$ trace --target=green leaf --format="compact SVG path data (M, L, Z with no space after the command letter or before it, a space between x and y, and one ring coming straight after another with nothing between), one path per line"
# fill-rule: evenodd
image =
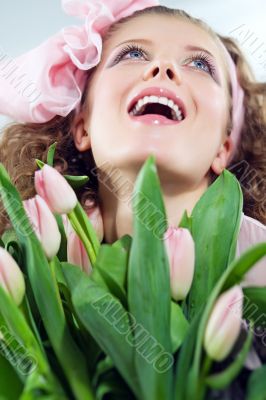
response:
M50 261L50 265L53 271L56 278L58 284L59 284L67 289L68 289L66 280L65 279L62 269L62 264L57 257L54 257L52 261L51 263ZM78 265L77 268L80 268Z
M53 387L46 382L41 375L37 373L36 369L33 373L28 376L22 393L18 400L67 400L69 399L58 385Z
M97 388L96 393L96 400L112 399L115 400L134 400L136 399L130 391L128 387L118 374L116 370L113 369L106 374L105 374Z
M35 310L34 311L35 303L34 305L30 303L32 294L32 291L30 295L29 292L29 287L26 287L26 294L22 304L21 307L23 310L26 319L36 339L43 354L45 354L45 352L42 340L35 321L33 314ZM38 318L40 319L40 317L38 314Z
M266 372L266 365L264 365L260 368L255 370L251 375L248 382L247 391L247 395L246 400L266 400L266 378L265 380Z
M223 172L209 188L205 192L195 206L192 212L192 235L195 242L196 261L193 282L188 299L188 320L190 320L207 300L212 290L220 277L234 257L240 225L241 216L243 201L243 197L240 185L235 176L225 169Z
M73 189L77 189L83 186L89 181L89 177L87 176L76 176L64 175L65 178L72 187Z
M22 250L20 245L16 234L14 229L12 228L8 229L3 233L2 238L4 245L3 247L9 252L19 265L23 264L22 263Z
M132 241L132 237L129 235L125 235L112 244L112 248L119 250L119 254L122 253L122 248L124 249L128 257L131 246ZM96 264L96 268L94 268L90 276L93 281L108 291L111 290L109 286L107 281L102 274L100 268L97 268L98 260L97 258ZM115 274L116 268L116 263L115 263L114 272L111 272L111 274L114 278L116 282L120 287L125 289L118 289L123 291L123 293L120 300L124 298L124 290L126 290L126 286L127 284L126 280L127 268L123 271L122 267L119 271L119 275L117 277ZM122 304L127 308L127 298ZM110 264L110 260L106 261ZM113 267L111 267L111 271L113 271ZM108 269L108 275L109 273L109 267ZM116 292L118 296L119 298L118 292ZM112 266L114 263L111 262ZM99 251L101 252L101 247ZM113 294L115 295L115 291ZM103 247L103 245L100 246ZM128 265L128 260L127 263Z
M126 383L121 377L118 372L114 367L113 363L109 356L106 356L104 359L100 360L97 366L96 371L94 377L94 383L96 387L96 400L106 399L105 398L117 400L131 399L133 400L137 399L133 395Z
M133 391L138 396L139 386L133 362L133 347L128 343L132 343L132 335L130 321L128 314L119 301L107 291L96 283L88 276L79 269L67 263L63 263L62 266L64 275L71 293L72 303L75 311L81 321L88 331L106 354L110 357L119 371Z
M12 228L6 230L5 231L2 236L2 239L5 245L6 246L7 246L9 242L18 242L18 239L14 229Z
M110 292L121 301L125 308L127 308L126 283L128 255L125 249L124 249L120 243L120 247L117 243L114 247L114 245L103 244L100 248L95 267L101 275L107 286Z
M128 298L129 310L137 323L134 329L135 343L137 350L134 354L137 373L141 384L143 400L170 399L172 395L172 369L173 361L170 331L170 303L171 305L169 264L164 245L163 236L167 227L163 200L160 189L160 185L153 156L149 156L139 173L135 184L133 198L133 224L134 232L129 259L128 276ZM145 341L139 341L139 329L145 332Z
M52 167L53 167L54 161L54 156L57 143L58 142L54 142L49 148L48 150L47 157L47 164Z
M232 286L239 283L243 278L248 271L253 267L255 263L261 259L266 253L265 251L266 247L266 242L262 242L255 246L250 247L248 250L241 254L239 260L236 264L232 266L233 268L224 285L224 290L226 290Z
M171 331L172 349L172 353L175 353L179 348L182 344L186 337L189 328L189 324L184 315L181 308L178 304L173 301L171 301Z
M130 235L126 234L112 244L113 247L118 247L120 249L122 246L126 251L128 254L129 252L131 247L132 241L132 237Z
M250 329L244 344L242 348L237 355L236 358L224 371L210 375L205 380L206 384L210 387L216 389L222 389L228 387L237 376L240 373L249 351L252 341L252 329Z
M35 159L35 161L38 167L41 169L44 167L45 163L42 161L38 159Z
M20 381L15 371L8 361L2 355L2 351L1 349L0 356L0 369L1 373L0 390L0 398L4 397L8 400L16 400L18 399L21 392L22 392L23 386L22 382ZM1 348L1 343L0 346Z
M100 348L97 343L84 326L77 314L73 306L71 299L71 294L66 280L62 269L64 265L70 266L74 268L80 269L80 266L74 265L66 262L60 263L58 259L54 258L54 268L59 287L64 299L63 304L69 328L72 334L75 341L82 350L85 358L89 360L88 365L88 372L90 376L94 373L96 364L99 357L102 352Z
M55 388L58 384L52 374L49 365L40 348L38 343L20 311L17 307L13 300L0 286L0 312L6 326L1 325L1 335L3 338L3 342L1 346L1 351L8 359L12 364L18 375L21 379L23 381L37 369L37 373L42 376L43 381Z
M101 376L102 375L114 368L114 364L112 360L109 356L106 356L98 362L96 368L93 378L93 384L95 387L99 383Z
M56 279L51 270L40 243L37 238L25 212L21 199L16 189L11 183L8 175L3 165L0 163L0 191L3 202L24 252L24 260L27 267L27 272L34 296L46 330L53 348L74 393L77 399L91 399L92 396L87 374L85 359L73 339L67 325L61 301Z
M250 247L243 253L241 255L238 259L234 260L230 265L228 269L223 275L217 284L217 287L223 284L222 288L223 292L236 284L240 283L243 278L248 271L262 258L266 255L266 242L262 242Z
M266 287L247 287L243 289L244 295L244 299L243 318L249 320L253 319L255 327L256 326L266 327L266 317L265 313L266 307Z
M101 273L99 268L94 268L91 273L90 278L98 285L104 289L108 292L109 290L108 286L104 278Z
M193 319L190 324L187 334L178 354L174 383L175 383L175 396L175 400L190 400L188 384L189 384L188 380L189 372L190 371L194 353L195 349L199 326L202 315L202 309Z
M191 233L192 229L192 218L188 216L187 210L185 210L181 219L180 224L179 222L179 227L185 228L190 230Z

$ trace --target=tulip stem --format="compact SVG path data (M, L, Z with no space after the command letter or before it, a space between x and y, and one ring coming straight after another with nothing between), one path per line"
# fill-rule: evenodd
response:
M206 354L204 361L202 371L202 376L204 379L209 372L210 368L212 364L212 359L207 355Z
M25 296L22 302L19 307L20 310L29 326L31 326L31 322L29 317L28 312L26 305L26 299Z
M73 211L68 214L67 215L74 229L82 241L90 260L92 267L94 267L96 259L96 257L92 244L89 239L86 235L74 211Z
M198 398L199 400L204 399L206 389L207 389L205 381L205 379L208 374L211 367L212 363L213 360L207 355L206 355L204 360L200 377L198 394Z
M19 307L19 309L22 314L23 315L28 326L34 333L37 341L40 347L40 350L45 357L45 352L43 346L38 330L36 328L35 323L32 317L31 316L31 310L29 304L28 306L26 295Z
M59 289L56 276L56 256L51 260L49 261L50 269L52 278L54 285L56 295L58 303L63 312L63 307Z

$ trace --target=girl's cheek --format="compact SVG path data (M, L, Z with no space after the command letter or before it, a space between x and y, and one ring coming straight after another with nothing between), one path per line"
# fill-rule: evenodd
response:
M191 90L194 92L194 99L197 104L198 108L202 108L209 111L210 117L213 115L223 115L223 114L227 107L226 102L226 96L222 89L215 84L215 82L207 82L201 79L201 80L194 81L194 83Z

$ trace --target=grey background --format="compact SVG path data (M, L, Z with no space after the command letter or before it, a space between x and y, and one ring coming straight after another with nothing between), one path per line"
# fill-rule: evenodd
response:
M266 0L226 0L222 1L212 0L160 0L160 4L171 7L183 9L194 16L202 19L206 22L219 33L234 37L238 42L244 52L254 71L258 80L262 81L266 81L266 26L265 22L266 8ZM42 42L65 26L75 24L80 24L80 20L68 16L61 10L61 0L8 0L10 1L0 0L0 48L10 57L15 57L38 45ZM10 119L0 115L0 128Z

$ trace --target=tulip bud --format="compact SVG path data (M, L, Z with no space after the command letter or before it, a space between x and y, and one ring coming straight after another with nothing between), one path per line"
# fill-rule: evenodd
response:
M74 191L63 176L54 168L48 165L44 165L42 169L35 172L35 187L36 191L46 202L52 211L59 214L70 213L74 209L77 204L77 199L76 195Z
M57 253L60 247L61 237L56 220L50 209L44 200L38 194L34 198L24 201L23 204L26 212L31 222L36 235L41 243L45 253L48 259L51 260Z
M96 233L100 243L102 242L104 236L104 232L103 221L100 209L98 206L97 206L90 209L86 210L86 212L90 221L91 222Z
M71 233L75 231L74 230L66 214L64 214L60 217L62 217L62 221L63 223L64 229L66 236L67 239Z
M243 302L243 293L240 286L235 286L220 295L213 308L206 328L204 340L204 346L207 353L211 358L217 361L221 361L226 358L232 349L239 335L241 327Z
M193 239L189 230L184 228L169 227L164 235L165 244L170 266L170 282L172 298L177 301L185 299L190 289L193 280L195 261L195 247Z
M19 267L16 262L10 254L4 248L0 247L0 284L3 289L11 296L17 305L20 305L23 299L25 292L25 283L23 275Z
M68 262L69 262L80 267L81 267L82 270L88 274L90 274L92 271L91 263L85 248L82 242L74 230L68 235L67 246L67 256Z

